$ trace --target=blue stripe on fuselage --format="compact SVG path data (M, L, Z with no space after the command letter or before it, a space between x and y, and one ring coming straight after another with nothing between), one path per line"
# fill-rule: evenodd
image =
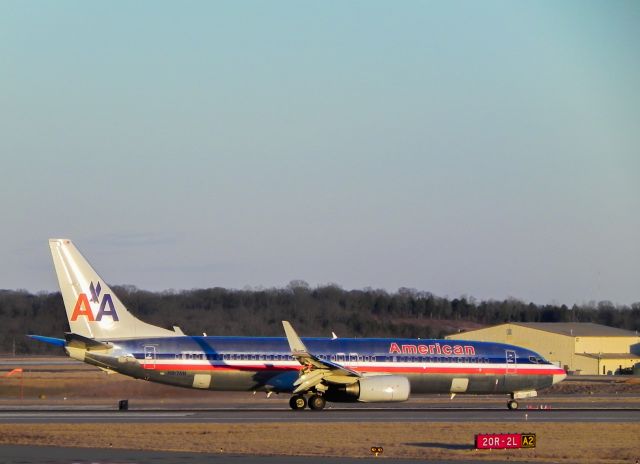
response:
M320 356L343 354L348 358L351 353L361 356L376 356L376 361L383 361L388 357L481 358L495 362L504 362L506 349L516 351L518 364L539 364L528 357L543 358L533 351L512 345L498 343L460 340L373 338L363 339L352 339L304 338L303 341L311 353ZM287 339L283 337L225 337L184 336L180 337L158 338L113 341L123 352L134 353L137 357L141 357L145 346L156 346L156 359L170 359L181 353L201 353L206 355L249 354L290 355L290 349ZM439 352L418 353L418 346L437 346ZM462 354L452 354L455 346L462 347ZM401 352L390 352L393 343L400 348ZM442 352L444 346L449 346L452 353L446 354ZM415 352L410 348L406 348L409 352L402 351L404 347L416 347ZM471 346L473 354L466 348ZM546 360L543 364L550 364Z

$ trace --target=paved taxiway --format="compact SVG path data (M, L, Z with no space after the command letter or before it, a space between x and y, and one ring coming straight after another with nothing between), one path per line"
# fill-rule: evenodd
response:
M307 410L303 411L296 411L267 408L241 409L219 408L203 410L176 410L164 409L123 411L95 409L58 409L54 410L22 409L4 410L0 411L0 423L156 423L160 422L169 424L192 423L250 423L273 422L335 422L342 423L377 422L525 422L640 422L640 408L635 404L633 408L603 409L581 409L571 408L544 410L526 410L511 411L504 409L470 408L365 408L332 408L319 412Z

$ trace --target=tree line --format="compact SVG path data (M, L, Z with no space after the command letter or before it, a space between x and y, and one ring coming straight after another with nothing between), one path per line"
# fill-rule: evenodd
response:
M113 290L132 313L147 322L164 327L179 326L187 335L218 335L283 336L281 320L289 320L302 336L331 336L332 331L341 337L381 337L440 338L459 331L508 322L592 322L635 331L640 330L640 302L629 305L615 305L608 301L578 305L539 305L514 299L477 301L473 297L446 298L413 289L402 288L395 292L376 289L346 290L336 285L326 285L313 288L303 281L294 281L284 288L254 289L236 289L214 288L177 291L151 292L131 286L114 286ZM26 291L0 290L0 353L33 354L59 353L61 349L26 338L26 333L61 337L69 329L60 292L34 294Z

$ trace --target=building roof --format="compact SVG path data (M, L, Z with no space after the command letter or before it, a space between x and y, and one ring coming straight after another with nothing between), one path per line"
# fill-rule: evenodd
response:
M638 333L636 332L593 323L557 322L559 323L513 323L511 324L525 327L563 335L577 337L638 337Z
M636 359L640 359L640 355L637 355L629 353L576 353L576 355L581 356L598 359L630 359L634 360Z

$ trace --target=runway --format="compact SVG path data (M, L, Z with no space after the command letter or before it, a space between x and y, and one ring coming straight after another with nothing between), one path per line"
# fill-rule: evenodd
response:
M321 423L325 422L338 423L376 422L380 423L405 422L512 422L516 423L531 422L640 422L640 408L634 407L604 408L561 408L546 410L525 410L511 411L504 409L472 408L353 408L333 408L322 411L296 411L267 408L239 409L229 408L216 408L201 410L151 409L123 411L98 409L16 409L0 411L0 423L140 423L188 424L193 423L264 423L271 422L294 423Z

